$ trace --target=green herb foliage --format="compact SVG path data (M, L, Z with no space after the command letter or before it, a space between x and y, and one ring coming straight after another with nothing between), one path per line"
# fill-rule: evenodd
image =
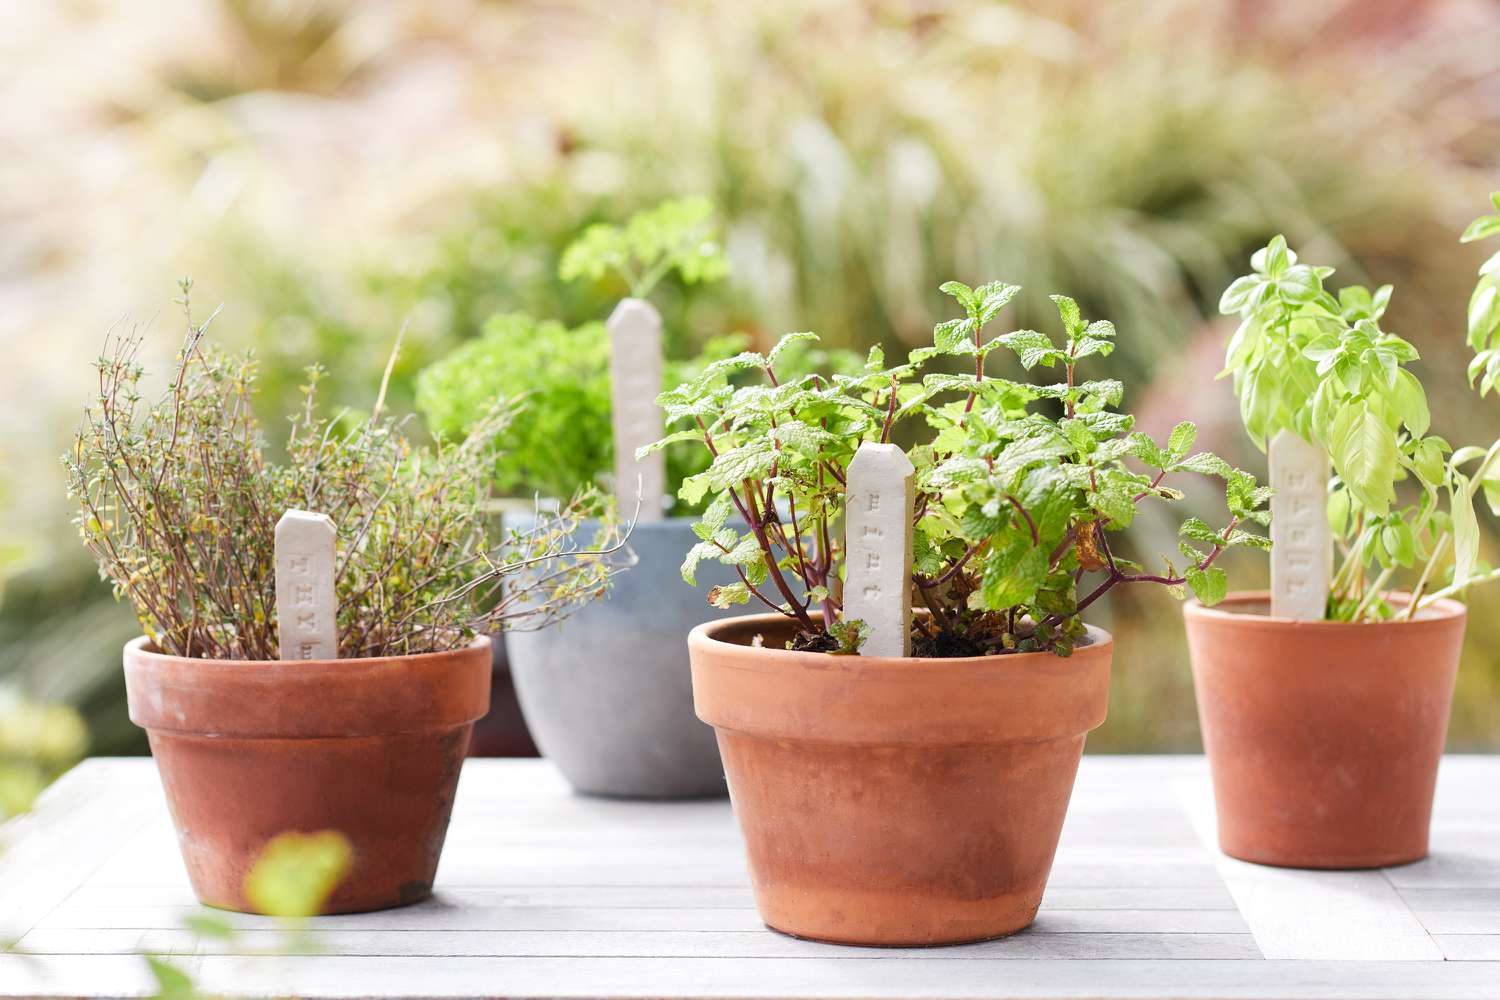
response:
M1476 354L1467 371L1472 385L1477 381L1481 396L1500 386L1500 251L1496 251L1479 269L1479 278L1469 303L1467 326L1468 343ZM1461 238L1464 243L1500 235L1500 191L1489 196L1496 213L1479 217L1468 226Z
M622 227L602 223L589 226L563 251L558 275L566 282L583 276L596 281L613 271L628 283L632 297L645 298L658 283L675 269L686 284L720 280L728 274L728 264L717 238L712 204L707 198L693 197L665 201L651 209L636 213Z
M1413 345L1380 327L1393 289L1347 286L1335 293L1324 286L1334 269L1304 264L1279 235L1251 258L1252 273L1235 280L1221 298L1220 311L1241 316L1241 324L1228 345L1225 374L1232 374L1246 429L1260 448L1282 430L1289 430L1327 451L1335 473L1329 487L1328 514L1342 559L1332 579L1328 616L1338 620L1381 619L1397 613L1384 596L1396 573L1407 569L1415 574L1414 595L1402 612L1409 617L1436 598L1457 595L1472 583L1494 575L1478 561L1479 536L1473 501L1480 488L1500 507L1500 447L1453 449L1444 438L1429 434L1429 410L1422 384L1405 366L1419 357ZM1437 572L1446 564L1446 585Z
M493 408L496 399L515 399L526 416L513 420L497 437L492 485L499 495L565 497L591 482L611 463L611 404L608 335L602 323L590 323L572 330L558 322L513 313L494 316L485 323L483 334L422 371L417 378L416 404L434 435L444 440L462 440Z
M514 418L496 435L492 484L498 496L565 498L596 483L613 468L613 442L609 336L604 324L595 322L571 329L555 321L538 320L523 314L503 314L488 320L483 336L464 345L419 373L416 402L434 436L447 441L461 440L486 418L499 398L514 400ZM666 362L665 374L668 385L690 379L709 364L740 352L749 341L744 336L734 335L712 339L694 360ZM707 467L708 461L701 448L678 446L667 450L668 487L674 490L683 479Z
M581 497L524 531L508 530L496 545L487 535L486 488L494 441L510 422L511 410L500 400L462 441L422 450L406 440L401 421L383 412L383 389L369 416L321 417L315 400L320 371L309 369L303 409L292 417L285 464L269 461L251 403L256 367L250 358L224 354L204 342L205 327L189 320L186 339L165 394L152 404L141 401L138 333L115 336L98 363L98 390L65 463L82 539L157 648L176 655L229 659L278 658L274 577L274 528L289 507L329 514L338 528L336 586L341 657L392 655L457 648L483 629L543 625L604 590L623 550L610 520L590 549L574 544L573 532L582 518L599 512L593 497Z
M1227 547L1269 544L1243 526L1266 521L1267 490L1213 455L1192 451L1194 428L1181 423L1163 445L1133 430L1133 417L1116 410L1124 390L1117 380L1078 380L1079 364L1112 352L1116 333L1109 321L1086 321L1072 298L1053 296L1064 327L1062 341L1032 329L990 336L984 331L1020 289L997 281L974 288L952 281L942 286L964 315L937 325L932 345L913 351L905 362L890 367L877 347L857 373L791 375L783 363L790 352L817 339L815 333L789 333L766 356L748 351L709 366L696 378L658 397L676 431L640 453L683 440L698 440L713 460L707 470L684 481L679 494L690 502L709 501L682 569L690 583L700 562L712 560L735 567L740 581L715 590L710 599L721 608L756 600L796 621L795 647L846 652L862 633L841 620L842 524L847 467L862 441L888 442L904 421L925 424L925 441L908 452L917 471L912 587L930 613L913 624L918 655L951 656L1045 649L1066 656L1084 633L1079 614L1119 583L1149 582L1193 590L1209 604L1224 596L1224 576L1214 562ZM1129 526L1143 500L1177 501L1183 495L1164 481L1177 472L1196 472L1224 479L1229 518L1221 529L1194 518L1182 524L1181 565L1169 558L1154 572L1115 555L1107 536ZM986 376L985 359L1002 348L1014 352L1028 371L1046 369L1057 377L1037 385ZM964 375L934 369L955 363L973 368Z

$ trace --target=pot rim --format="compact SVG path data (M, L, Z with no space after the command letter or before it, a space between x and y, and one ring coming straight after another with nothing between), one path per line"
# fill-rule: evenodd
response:
M152 733L255 740L378 737L450 729L472 723L488 712L491 665L489 637L477 636L473 642L452 651L336 660L220 660L180 657L147 649L150 640L142 636L124 645L123 656L128 711L132 722Z
M774 611L729 617L704 622L693 628L688 637L690 647L695 645L708 649L719 647L752 650L756 656L764 656L769 663L806 663L809 658L821 658L846 666L857 666L863 669L908 669L918 665L925 670L931 670L934 664L951 665L957 667L1026 662L1038 657L1065 662L1068 658L1044 651L1001 653L967 657L874 657L859 655L837 655L824 652L793 650L772 646L756 647L719 638L715 633L728 628L743 628L752 624L779 625L787 621L786 617ZM1112 649L1113 636L1105 630L1085 623L1089 643L1075 647L1075 654Z
M469 644L451 649L409 654L331 659L296 659L290 660L226 659L189 657L161 652L153 647L149 636L141 635L127 642L124 648L127 656L133 654L143 660L160 662L173 661L210 667L232 667L239 671L274 668L280 670L311 667L324 671L336 665L369 666L396 661L415 662L460 654L476 648L487 648L492 642L491 634L479 634Z
M1103 724L1107 709L1112 640L1104 630L1092 629L1094 640L1067 658L1044 652L948 658L845 656L753 646L716 637L725 629L738 629L741 638L785 622L784 615L744 615L699 625L689 635L695 706L699 718L718 729L783 741L861 746L987 746L1032 744L1079 737Z
M1218 605L1207 607L1194 597L1184 602L1184 618L1250 629L1277 627L1325 631L1384 630L1390 629L1417 630L1447 628L1456 620L1462 621L1467 615L1467 605L1450 598L1443 598L1423 612L1422 616L1411 619L1351 622L1322 619L1300 619L1230 610L1226 605L1269 605L1271 594L1270 590L1232 591ZM1394 603L1404 606L1411 596L1407 591L1386 591L1383 596Z

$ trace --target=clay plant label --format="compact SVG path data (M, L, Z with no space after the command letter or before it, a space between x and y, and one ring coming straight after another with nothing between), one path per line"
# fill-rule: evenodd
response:
M847 580L844 589L844 621L863 620L870 630L861 650L862 656L905 657L910 655L912 544L911 530L914 504L914 468L904 452L897 445L866 442L859 447L847 470L847 503L845 515Z
M1271 442L1268 452L1271 485L1276 491L1270 500L1272 616L1304 620L1320 620L1325 617L1332 565L1331 531L1327 519L1326 485L1329 477L1329 459L1325 453L1289 430L1281 430Z
M658 521L664 518L665 456L660 450L637 460L635 450L664 436L664 418L654 400L663 389L662 321L658 312L649 302L634 297L621 300L608 320L611 350L612 407L615 463L615 491L622 516L631 517L639 495L639 521Z
M284 660L337 659L335 575L335 524L326 514L290 509L278 521L275 531L275 577L280 658Z

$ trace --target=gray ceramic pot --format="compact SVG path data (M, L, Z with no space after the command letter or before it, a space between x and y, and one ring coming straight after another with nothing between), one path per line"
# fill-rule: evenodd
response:
M629 543L639 562L614 578L610 593L555 626L540 631L507 633L505 640L516 690L529 728L538 746L579 792L617 797L674 798L718 796L727 792L713 730L695 716L686 638L691 628L705 621L734 614L713 609L705 598L710 587L738 579L730 569L711 562L700 566L696 590L682 581L679 568L689 548L697 541L686 518L636 525ZM595 526L585 523L579 535L587 538Z

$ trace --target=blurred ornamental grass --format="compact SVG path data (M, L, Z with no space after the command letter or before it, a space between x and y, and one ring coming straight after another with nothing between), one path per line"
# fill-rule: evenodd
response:
M1131 402L1144 417L1164 397L1191 340L1221 335L1203 322L1243 256L1280 231L1358 282L1376 272L1404 289L1392 317L1425 357L1436 419L1459 425L1495 419L1465 391L1457 291L1472 288L1474 261L1452 249L1450 231L1492 185L1500 126L1493 47L1500 10L1487 0L1380 6L1353 0L1146 0L1142 3L818 0L706 5L667 0L390 4L165 0L161 17L142 20L123 8L32 5L16 12L10 50L20 86L0 84L23 155L0 164L0 205L11 229L6 327L27 337L0 389L43 397L0 431L49 460L61 440L30 429L65 424L75 393L42 345L76 344L131 281L144 288L177 272L205 275L240 304L226 342L256 345L263 414L296 408L305 358L326 363L325 399L356 406L384 356L369 345L410 317L411 328L389 390L393 405L410 404L418 371L482 330L490 316L518 311L575 322L602 317L627 286L619 280L562 283L556 265L577 230L688 190L719 204L733 283L693 287L668 278L652 295L665 317L671 355L689 358L711 335L742 329L764 350L772 332L809 324L834 345L915 344L938 318L938 276L1003 273L1032 289L1066 287L1128 335L1115 359L1125 379L1163 387ZM45 677L83 701L115 747L127 736L114 642L106 611L79 609L82 565L49 554L49 573L30 577L0 624L0 670ZM1150 597L1117 603L1122 626L1152 631L1139 668L1121 661L1115 711L1098 742L1115 748L1182 749L1195 746L1179 623ZM1453 732L1458 745L1495 745L1500 736L1500 665L1488 654L1461 678ZM51 638L64 621L95 638L98 649L60 657ZM28 532L51 539L53 507L18 497ZM1037 325L1049 303L1023 294L1015 323ZM1493 648L1497 637L1475 613L1471 653ZM17 481L44 483L34 453ZM1142 518L1133 533L1170 530ZM164 236L141 254L140 233Z

